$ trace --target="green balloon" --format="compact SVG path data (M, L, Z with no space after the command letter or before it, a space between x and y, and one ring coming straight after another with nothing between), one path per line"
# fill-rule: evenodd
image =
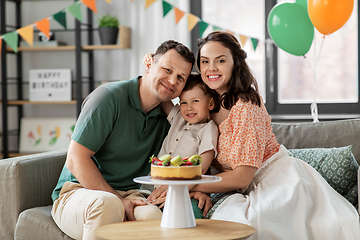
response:
M270 12L268 18L268 30L271 37L277 46L287 52L294 55L298 56L302 56L306 54L309 50L312 44L314 36L314 28L308 16L307 12L301 4L285 2L284 3L280 3L274 6Z

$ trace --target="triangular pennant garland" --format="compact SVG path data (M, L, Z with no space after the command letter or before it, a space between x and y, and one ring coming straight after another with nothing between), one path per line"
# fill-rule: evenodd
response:
M189 13L187 17L188 21L188 31L191 32L194 27L195 27L199 20L200 19L196 16L190 13Z
M213 31L222 31L222 28L218 27L213 25Z
M209 24L201 20L199 22L200 33L200 37L204 36L203 35L203 34L207 28Z
M107 2L110 4L111 4L111 0L104 0Z
M145 5L145 9L146 9L155 2L158 0L146 0Z
M81 5L76 2L74 3L68 7L68 11L77 19L81 22L82 22Z
M53 15L53 19L55 20L66 29L67 29L66 13L67 12L61 11Z
M31 46L33 46L34 33L34 29L33 29L32 25L28 25L30 26L23 27L19 29L18 30L19 35Z
M15 53L17 53L18 45L18 35L16 31L12 31L14 32L7 33L3 35L2 36L4 41L12 48Z
M242 48L243 48L248 38L248 37L243 35L239 35L240 43Z
M185 14L184 12L179 9L175 7L175 21L177 25L178 23Z
M254 50L256 50L259 40L255 38L251 38L251 39L253 46Z
M97 9L95 0L82 0L83 5L84 4L90 9L94 12L97 13Z
M37 22L36 21L36 26L41 32L45 34L46 37L50 39L50 23L48 18L45 18L41 20Z
M173 8L173 6L167 2L166 1L162 1L163 9L163 17L165 17Z

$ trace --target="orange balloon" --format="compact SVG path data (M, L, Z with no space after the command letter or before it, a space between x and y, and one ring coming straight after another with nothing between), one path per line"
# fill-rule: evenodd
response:
M311 21L315 28L321 33L325 35L328 35L336 31L342 27L346 23L350 17L352 13L354 5L354 0L309 0L308 5L308 13Z

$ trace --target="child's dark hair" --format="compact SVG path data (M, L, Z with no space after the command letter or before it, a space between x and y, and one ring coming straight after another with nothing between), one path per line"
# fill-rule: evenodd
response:
M195 72L192 72L188 78L185 85L183 89L183 91L187 91L192 89L196 86L198 86L203 90L204 94L209 96L209 97L213 99L214 103L214 109L209 112L213 113L214 111L214 113L218 112L220 107L219 96L217 92L211 89L203 82L200 74Z

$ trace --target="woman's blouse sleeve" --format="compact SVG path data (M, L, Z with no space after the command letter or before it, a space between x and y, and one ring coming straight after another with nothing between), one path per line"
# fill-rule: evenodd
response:
M260 107L254 104L241 102L239 102L233 106L228 117L220 126L219 131L220 129L219 144L218 163L222 165L223 170L230 170L242 165L252 166L258 168L259 168L264 159L265 152L268 136L271 135L271 120L263 104Z

